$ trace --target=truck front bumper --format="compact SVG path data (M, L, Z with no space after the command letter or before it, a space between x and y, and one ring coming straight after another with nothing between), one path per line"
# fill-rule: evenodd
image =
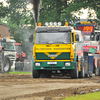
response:
M71 62L67 61L69 62L33 62L33 69L40 70L61 70L74 69L75 62ZM66 64L65 65L65 63L66 63ZM69 63L70 63L70 64L69 65Z

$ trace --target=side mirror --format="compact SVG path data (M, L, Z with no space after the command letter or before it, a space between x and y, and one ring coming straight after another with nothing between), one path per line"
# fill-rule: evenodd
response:
M33 35L32 33L29 37L29 42L33 42Z
M99 41L99 35L96 36L96 41Z
M79 41L79 35L77 33L75 36L75 40L78 41Z
M2 46L3 51L4 49L4 47Z

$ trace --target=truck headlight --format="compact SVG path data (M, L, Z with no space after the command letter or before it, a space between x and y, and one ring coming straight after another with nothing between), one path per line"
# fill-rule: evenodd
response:
M42 64L38 63L35 63L35 66L40 66Z
M70 62L65 62L65 66L70 66L71 65Z

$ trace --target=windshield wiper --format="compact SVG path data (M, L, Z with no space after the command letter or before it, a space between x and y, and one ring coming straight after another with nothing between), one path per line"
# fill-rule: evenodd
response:
M42 41L44 42L34 42L37 44L51 44L49 42L45 41L46 42Z
M57 44L55 43L60 44L61 43L62 44L66 44L63 42L57 41L59 42L52 42L52 44Z
M70 42L63 42L57 41L59 42L48 41L50 42L44 41L46 42L34 42L37 44L70 44Z

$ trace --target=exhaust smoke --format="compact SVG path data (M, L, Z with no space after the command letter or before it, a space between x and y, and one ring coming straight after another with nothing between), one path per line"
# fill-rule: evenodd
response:
M39 14L40 1L41 0L28 0L32 5L32 9L34 13L35 23L36 21L36 26L37 26Z

